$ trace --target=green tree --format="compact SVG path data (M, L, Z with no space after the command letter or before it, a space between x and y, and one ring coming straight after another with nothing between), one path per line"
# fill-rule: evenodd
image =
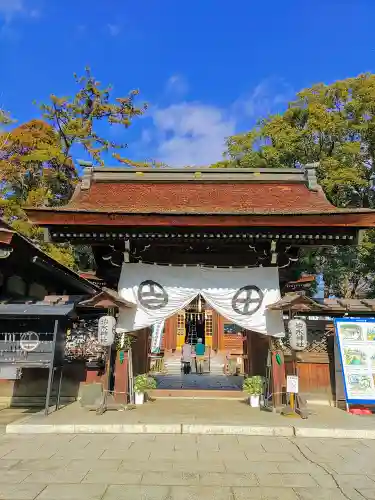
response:
M106 139L98 130L98 122L106 122L110 125L122 126L128 128L131 124L133 119L142 115L147 108L147 104L136 105L135 100L139 93L139 90L131 90L126 97L113 97L113 91L111 87L101 88L101 84L92 76L90 68L86 68L83 77L74 76L79 89L73 97L58 97L52 93L50 97L50 103L39 105L44 119L51 124L59 136L61 144L61 149L66 158L70 158L73 146L81 146L88 155L92 158L95 163L103 165L103 153L124 149L128 145ZM121 156L117 153L115 157L121 159Z
M364 74L353 78L335 82L330 85L320 83L299 92L283 114L266 117L251 131L228 138L224 160L213 166L295 168L308 163L319 162L317 173L318 180L328 199L337 207L373 207L375 200L374 184L375 176L375 74ZM314 261L315 272L324 272L326 282L331 293L354 297L366 292L370 294L375 270L375 231L368 231L363 243L359 249L349 248L334 248L328 252L304 253L301 265L305 263L306 271L313 271L305 262Z
M43 243L41 230L29 222L23 209L27 206L58 206L66 204L73 194L78 178L72 157L73 149L79 146L98 164L103 164L103 154L110 152L121 162L128 162L117 152L127 146L109 140L98 132L100 122L128 128L135 117L142 115L147 105L136 106L135 101L139 91L131 90L126 97L114 97L111 87L102 88L100 83L92 75L90 69L86 68L84 76L80 77L74 75L78 88L73 98L51 95L49 104L39 104L43 119L33 120L7 131L0 130L0 176L2 180L0 195L0 209L4 217L19 231L31 239L54 258L64 264L74 268L84 263L85 267L93 262L92 255L83 247L75 251L68 245L55 245ZM12 121L9 114L0 109L0 126L12 125Z

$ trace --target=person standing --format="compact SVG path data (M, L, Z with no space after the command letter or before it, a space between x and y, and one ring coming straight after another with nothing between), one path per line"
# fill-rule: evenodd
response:
M196 361L196 369L198 374L203 374L203 367L205 351L205 346L202 341L202 338L198 338L198 342L195 347Z
M189 344L185 342L185 343L182 347L182 356L181 360L183 365L183 373L185 374L189 374L191 370L192 350L192 346Z

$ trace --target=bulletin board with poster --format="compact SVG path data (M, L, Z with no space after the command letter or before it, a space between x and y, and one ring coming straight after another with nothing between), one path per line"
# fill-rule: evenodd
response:
M337 342L341 359L346 400L347 404L375 404L375 318L345 318L335 320L335 327L337 338Z

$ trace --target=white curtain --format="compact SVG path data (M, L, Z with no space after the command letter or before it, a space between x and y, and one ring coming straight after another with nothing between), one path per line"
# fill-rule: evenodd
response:
M267 311L266 306L280 299L278 268L252 268L230 269L200 267L164 266L145 264L123 263L118 290L120 296L127 301L134 304L134 308L123 310L120 314L116 329L121 332L128 332L151 326L168 318L187 306L200 293L211 307L227 319L245 329L272 336L284 336L284 329L281 312L275 311Z

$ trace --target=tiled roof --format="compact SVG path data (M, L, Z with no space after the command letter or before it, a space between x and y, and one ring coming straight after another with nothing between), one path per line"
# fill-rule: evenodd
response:
M334 212L339 211L330 204L320 190L312 191L305 184L243 183L226 182L222 183L144 183L140 182L130 183L93 182L89 190L80 190L66 209L75 210L134 213L206 214L226 214L289 213Z
M277 302L268 306L267 308L273 310L278 310L298 312L317 312L324 313L328 315L331 313L347 313L370 314L375 312L375 299L352 299L330 298L326 298L320 301L296 293L292 293L286 295Z

